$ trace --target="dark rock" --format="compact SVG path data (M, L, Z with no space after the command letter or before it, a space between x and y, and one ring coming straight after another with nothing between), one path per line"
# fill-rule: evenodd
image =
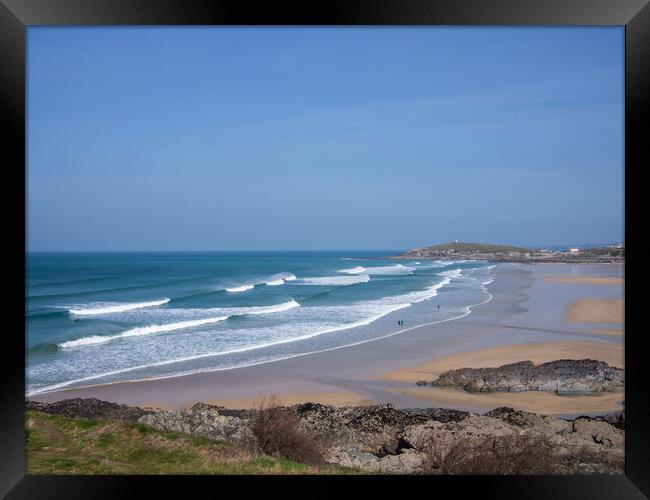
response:
M416 385L421 386L427 385L430 383L424 380L418 380L416 383Z
M151 412L140 408L114 403L99 400L95 398L85 399L75 398L49 403L43 403L35 401L26 401L26 409L70 417L91 419L96 420L112 420L137 421L146 414Z
M596 392L619 390L624 386L624 371L601 361L585 359L581 360L558 360L535 365L530 360L504 365L497 368L463 368L444 372L431 385L438 386L460 386L471 392L487 392L502 391L509 392L532 391L549 391L561 395L588 394Z
M614 427L621 430L625 430L625 414L624 410L616 413L593 417L587 416L581 416L574 419L574 422L578 420L590 421L601 422L605 422Z
M409 425L413 425L413 423L422 423L426 421L436 421L444 423L453 422L459 422L469 417L471 413L467 411L443 408L427 408L423 409L405 409L400 410L418 421L414 421Z
M197 403L191 407L190 410L197 411L215 411L224 416L243 418L245 419L250 418L254 414L254 410L246 409L243 410L229 409L225 407L216 405L212 405L204 403Z
M536 414L507 407L499 407L484 414L484 416L500 419L512 425L520 427L525 427L529 422L531 416L535 416Z
M405 449L406 450L410 449L414 449L414 446L407 440L403 437L400 437L400 438L397 443L396 449L396 453L403 453Z
M438 421L442 422L459 421L469 416L469 412L457 410L436 408L416 409L396 409L390 404L338 408L314 403L306 403L288 408L301 418L319 430L325 431L343 427L347 429L366 431L375 431L380 428L389 427L395 427L399 428L429 421Z

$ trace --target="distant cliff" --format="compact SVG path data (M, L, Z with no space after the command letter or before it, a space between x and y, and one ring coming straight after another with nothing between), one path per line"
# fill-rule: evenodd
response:
M577 249L567 252L553 251L542 249L529 249L513 246L463 242L452 242L408 250L402 254L388 257L394 259L425 259L448 260L486 260L492 262L569 262L573 263L584 262L599 262L620 263L624 262L625 254L625 247L606 247L590 249Z

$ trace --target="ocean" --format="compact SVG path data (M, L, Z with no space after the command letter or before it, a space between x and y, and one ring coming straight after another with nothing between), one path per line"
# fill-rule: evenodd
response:
M59 389L122 381L161 378L205 371L232 369L367 342L393 334L409 335L407 330L415 326L456 319L469 314L471 306L491 299L486 287L493 278L496 265L478 261L428 261L379 259L395 251L332 252L159 252L27 253L26 341L26 393L30 395Z

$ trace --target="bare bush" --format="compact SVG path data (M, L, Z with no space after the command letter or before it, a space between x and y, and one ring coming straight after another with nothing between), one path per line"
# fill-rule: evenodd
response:
M605 449L586 446L582 446L565 457L564 460L567 466L574 470L578 468L580 464L593 466L606 472L618 471L622 472L624 469L624 458L623 454L609 453Z
M424 445L424 451L427 457L425 466L428 472L447 474L507 475L522 474L550 474L556 472L558 461L551 442L547 437L543 436L525 434L519 435L514 434L502 436L488 436L481 440L473 443L460 438L448 443L441 443L431 439Z
M325 455L328 447L325 438L316 432L301 428L299 418L281 405L280 400L275 396L265 397L261 396L251 424L251 430L256 439L258 447L265 453L272 456L286 458L298 462L315 465L325 463Z

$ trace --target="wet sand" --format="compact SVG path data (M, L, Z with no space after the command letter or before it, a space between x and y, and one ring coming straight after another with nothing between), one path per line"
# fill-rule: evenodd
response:
M570 396L559 396L544 392L504 393L470 394L461 389L424 387L414 387L406 389L393 389L397 393L422 400L429 401L429 406L453 408L465 408L478 413L484 413L493 409L504 406L532 412L563 417L570 417L578 415L593 415L611 413L623 409L624 392L609 392L596 395Z
M619 343L575 342L565 342L549 342L530 344L522 344L493 348L483 349L444 357L422 365L383 374L379 377L384 380L394 380L412 382L420 380L432 381L442 373L449 370L467 367L497 367L507 364L525 360L538 364L559 359L595 359L607 362L610 366L624 367L623 345Z
M522 359L559 359L563 351L548 347L553 343L572 343L576 358L605 356L614 361L623 348L621 335L604 335L594 330L623 328L623 323L567 322L567 307L581 299L623 300L623 285L579 283L547 282L544 278L547 273L622 279L622 265L536 264L522 266L520 270L500 271L488 288L493 297L489 302L472 307L472 313L458 320L412 328L396 335L354 346L305 355L265 364L228 370L208 372L164 379L116 383L33 395L34 400L52 401L76 397L92 397L132 405L183 408L200 401L243 407L250 406L261 395L277 395L288 404L303 401L315 401L327 404L366 404L373 401L393 404L397 407L451 407L474 410L492 409L461 393L453 396L417 386L410 380L391 379L387 374L408 370L464 353L482 352L486 349L507 348L513 356L521 354ZM549 394L518 393L507 405L542 413L587 413L615 411L623 395L591 396L557 396ZM477 366L485 366L486 359L479 355L474 358ZM502 406L501 400L493 399L487 406Z
M319 392L287 393L279 395L279 403L286 406L307 402L325 404L339 407L344 406L358 406L375 404L375 401L347 391L341 391L337 392ZM223 406L232 409L248 409L257 407L260 401L260 395L254 397L250 397L230 399L218 399L205 401L206 403Z
M623 278L609 277L579 276L551 275L544 275L544 281L549 282L577 284L613 285L623 285L624 282Z
M590 332L599 334L604 335L609 335L622 336L623 334L623 329L621 328L599 328L597 329L585 330L586 332Z
M624 306L623 299L581 299L571 304L567 308L567 320L574 323L622 323L624 320Z

